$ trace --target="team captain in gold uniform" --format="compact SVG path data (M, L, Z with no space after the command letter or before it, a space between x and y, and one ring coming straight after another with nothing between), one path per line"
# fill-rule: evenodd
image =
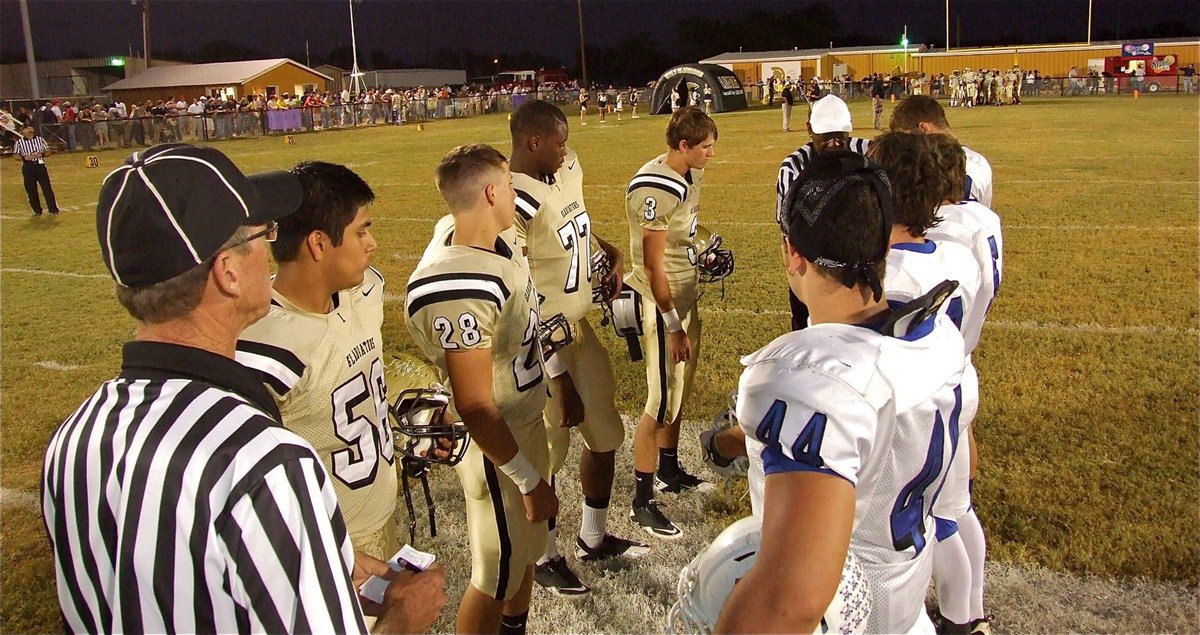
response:
M648 552L648 546L606 533L606 527L613 480L615 452L624 442L624 425L614 402L615 385L609 356L586 318L593 302L593 286L599 286L610 298L619 291L623 258L618 249L596 236L583 196L583 169L576 154L567 147L569 121L558 107L546 101L532 100L521 106L512 116L512 173L517 196L515 225L518 246L523 246L541 303L541 316L563 315L570 326L573 342L546 360L551 392L544 418L550 450L552 477L564 466L573 427L577 425L585 443L580 462L580 478L584 498L580 532L576 540L575 556L585 562L619 557L636 558ZM551 518L546 552L537 564L535 581L557 595L578 596L591 591L571 570L556 545L556 519ZM604 280L593 279L592 257L602 249L612 267Z
M437 240L430 245L408 281L406 304L409 331L424 354L436 365L443 381L451 387L451 413L464 422L474 441L456 470L464 489L472 564L471 582L459 606L456 633L497 633L503 620L505 632L524 632L535 563L545 548L546 520L557 513L558 500L549 483L549 458L542 416L546 398L537 298L525 261L500 234L513 225L516 196L505 156L488 145L459 146L444 157L436 171L437 186L455 219L449 245Z

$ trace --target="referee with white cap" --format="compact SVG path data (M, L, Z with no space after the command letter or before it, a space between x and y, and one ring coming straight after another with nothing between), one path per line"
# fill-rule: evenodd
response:
M51 214L58 214L59 211L44 159L52 153L45 139L35 134L33 125L26 125L21 130L21 138L14 145L13 154L22 164L22 173L26 192L34 216L41 216L42 208L38 193L38 187L40 186Z
M46 453L42 483L43 511L55 558L59 600L66 630L73 632L365 632L362 604L380 615L376 631L409 632L427 629L445 602L440 571L399 577L390 585L383 607L358 599L355 588L370 573L391 574L384 563L354 554L329 478L310 444L279 425L279 412L258 377L233 359L239 332L266 314L271 293L267 243L276 237L276 220L298 208L302 194L297 177L282 171L246 177L219 150L171 143L137 153L106 177L98 198L97 227L102 256L116 283L116 297L137 321L135 341L125 344L120 376L103 384L53 435Z

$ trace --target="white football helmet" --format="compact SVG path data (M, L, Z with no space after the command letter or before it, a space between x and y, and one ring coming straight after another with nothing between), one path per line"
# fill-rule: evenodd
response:
M681 571L678 584L679 599L668 613L667 632L679 634L711 634L721 610L735 584L748 573L755 563L761 542L761 518L750 516L733 523ZM848 552L837 591L815 633L861 633L865 628L870 612L870 596L868 583L857 558Z

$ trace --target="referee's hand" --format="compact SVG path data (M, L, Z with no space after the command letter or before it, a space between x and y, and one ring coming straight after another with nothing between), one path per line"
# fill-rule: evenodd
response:
M373 633L426 633L441 614L442 610L448 599L444 590L445 584L445 573L442 563L436 563L426 571L415 573L407 570L396 572L386 592L382 611L373 629Z

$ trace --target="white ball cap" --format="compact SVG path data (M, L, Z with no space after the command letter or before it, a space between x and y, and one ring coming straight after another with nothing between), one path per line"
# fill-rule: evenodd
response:
M813 103L810 114L809 123L813 133L818 134L824 134L836 132L852 132L851 115L845 102L835 95L828 95Z

